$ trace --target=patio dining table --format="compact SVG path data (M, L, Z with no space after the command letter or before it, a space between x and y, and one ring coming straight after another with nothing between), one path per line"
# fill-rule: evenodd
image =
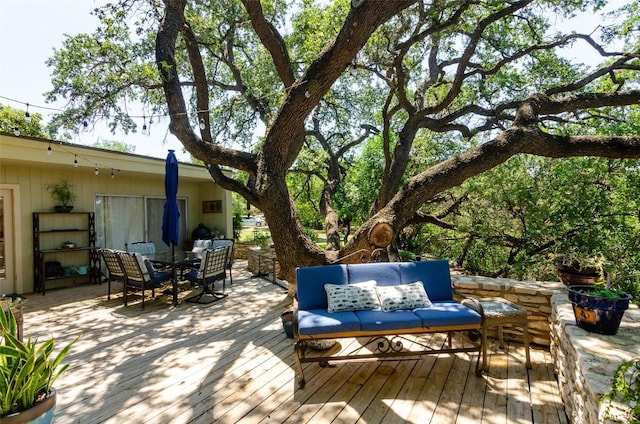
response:
M190 251L162 251L146 257L154 264L165 268L170 267L172 270L172 286L173 306L178 306L178 287L177 270L182 267L193 264L198 259L194 253Z

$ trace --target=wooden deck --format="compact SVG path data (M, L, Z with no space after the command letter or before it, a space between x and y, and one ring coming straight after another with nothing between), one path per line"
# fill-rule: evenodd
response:
M331 423L567 423L548 351L532 349L533 368L528 372L524 365L524 348L520 345L510 344L505 351L498 351L491 345L490 371L478 379L474 373L474 358L464 354L431 356L403 361L355 363L343 363L327 368L312 364L305 365L306 387L296 391L293 340L285 337L279 316L291 303L285 290L263 279L253 278L243 269L234 269L234 284L225 300L207 305L184 303L171 308L170 296L163 295L149 302L145 311L133 302L125 309L119 294L106 301L107 286L88 285L48 291L46 295L29 294L25 309L25 332L41 339L53 334L61 344L80 336L67 360L71 367L55 384L59 397L56 418L56 424L75 423Z

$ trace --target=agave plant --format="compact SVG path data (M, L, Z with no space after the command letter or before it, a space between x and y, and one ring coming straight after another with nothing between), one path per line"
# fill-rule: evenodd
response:
M45 398L49 394L56 379L68 368L68 364L60 364L68 353L75 340L63 348L57 355L53 356L55 345L55 339L50 339L40 345L29 336L25 342L18 339L18 326L11 308L7 308L4 313L0 312L0 417L26 410Z

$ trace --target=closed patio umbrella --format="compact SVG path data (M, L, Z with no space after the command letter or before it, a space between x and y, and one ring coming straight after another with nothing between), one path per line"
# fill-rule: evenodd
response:
M166 161L165 168L165 190L166 200L164 205L164 209L162 223L162 240L166 245L171 247L173 257L175 247L178 243L179 231L179 224L180 214L177 201L178 179L178 162L173 150L169 150Z

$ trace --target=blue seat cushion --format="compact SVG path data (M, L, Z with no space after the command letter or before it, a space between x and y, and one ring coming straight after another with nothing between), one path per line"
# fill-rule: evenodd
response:
M475 311L455 301L435 301L431 307L414 309L413 313L419 317L422 321L422 326L427 327L460 326L458 325L479 325L481 322L481 316Z
M354 312L359 319L362 331L381 331L404 330L418 328L422 328L422 319L409 310L397 310L389 312L384 312L380 310L363 310Z
M313 310L299 310L297 315L298 321L298 333L301 335L310 336L345 332L360 331L360 322L354 312L350 311L346 311L330 313L325 309L315 309Z

